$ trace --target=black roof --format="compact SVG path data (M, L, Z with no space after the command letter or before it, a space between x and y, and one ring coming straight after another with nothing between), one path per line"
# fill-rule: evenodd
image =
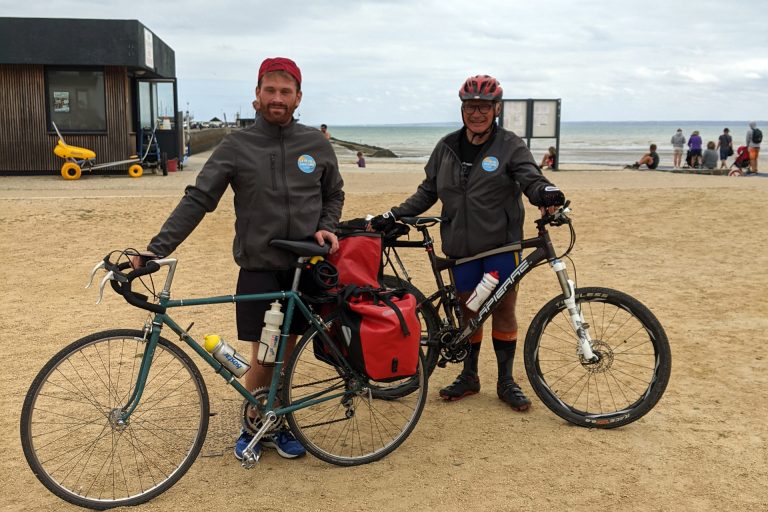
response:
M21 64L79 66L126 66L130 68L143 70L149 77L175 78L175 52L152 32L136 20L33 18L22 18L0 17L0 64ZM146 52L145 43L151 36L152 52Z

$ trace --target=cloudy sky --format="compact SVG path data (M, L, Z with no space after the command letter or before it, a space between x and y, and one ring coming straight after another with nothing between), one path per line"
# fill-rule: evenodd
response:
M299 112L303 123L320 125L438 122L458 120L457 88L469 74L492 74L499 79L508 98L562 98L564 121L607 120L739 120L768 119L768 6L757 0L647 0L643 2L592 0L437 0L433 1L369 0L283 1L209 0L163 1L61 0L34 1L0 0L0 16L27 17L54 17L53 12L88 18L137 19L175 50L180 109L188 108L198 121L240 112L244 118L252 115L251 103L259 64L264 57L289 56L302 68L304 97Z

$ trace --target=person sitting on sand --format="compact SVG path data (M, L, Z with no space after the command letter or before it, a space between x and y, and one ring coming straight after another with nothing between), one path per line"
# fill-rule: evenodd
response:
M703 154L701 167L711 170L716 168L718 163L719 155L716 149L716 145L714 141L709 141L707 144L707 148Z
M365 168L366 166L364 157L362 152L358 151L357 154L357 158L358 158L357 162L357 166L360 168Z
M646 165L648 169L657 169L659 162L659 156L656 152L657 148L656 144L651 144L649 148L649 153L644 154L642 158L633 164L625 166L625 169L639 169L642 165Z
M549 147L547 152L542 159L540 166L543 169L556 170L556 147Z

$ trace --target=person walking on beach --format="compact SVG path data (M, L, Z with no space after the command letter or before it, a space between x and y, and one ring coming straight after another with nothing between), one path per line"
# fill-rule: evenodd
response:
M760 148L762 140L762 131L757 126L755 121L751 121L749 124L749 128L746 134L746 144L748 148L750 161L750 169L747 173L754 174L758 173L758 164Z
M625 166L625 169L639 169L642 165L646 165L648 169L652 170L657 168L660 160L659 156L657 152L657 148L656 144L651 144L649 147L649 152L645 154L637 161L634 164Z
M702 148L703 142L699 134L699 131L694 130L688 140L688 146L690 150L690 166L693 168L698 168L701 162Z
M331 136L332 135L328 132L328 128L326 124L321 124L321 128L320 128L322 133L325 138L325 139L330 140Z
M682 165L682 156L684 148L686 141L686 139L681 128L678 128L675 134L671 138L671 143L673 147L673 169L679 169Z
M441 224L442 251L451 258L469 257L522 240L524 215L522 193L534 204L549 211L566 202L563 193L543 176L525 142L496 123L501 108L502 88L496 78L486 75L477 75L467 79L459 89L463 127L443 137L434 149L425 167L426 176L415 193L398 206L373 218L368 226L378 231L388 231L398 217L420 215L440 199L442 206L441 216L450 220ZM498 366L497 396L514 410L523 411L528 409L531 403L512 376L518 329L515 311L516 292L507 295L494 312L492 318L492 339ZM493 255L453 267L453 278L461 299L465 301L487 272L497 271L501 281L507 279L519 263L521 255L518 250ZM481 327L471 337L470 352L457 379L439 392L443 400L454 401L479 392L478 362L482 337ZM464 318L470 318L477 315L464 307Z
M366 164L365 159L362 152L358 151L356 155L358 159L357 162L357 166L360 168L365 168Z
M330 244L332 254L339 248L334 231L340 218L344 199L343 184L333 146L317 130L298 123L292 115L301 102L301 71L291 59L278 57L265 59L260 66L256 91L258 116L252 126L227 135L202 168L194 185L187 187L183 198L148 246L148 252L132 260L135 267L141 266L148 257L165 257L172 253L192 232L208 212L214 211L227 188L231 187L234 193L235 220L234 259L240 268L236 294L252 294L278 291L291 288L294 272L294 255L268 245L272 239L313 239L320 245ZM266 301L236 302L238 339L251 342L251 368L245 376L245 385L250 391L271 384L272 369L258 364L258 343L265 313L269 306ZM305 449L286 428L260 441L262 446L276 448L281 457L294 458L305 454ZM295 336L307 328L302 315L295 315L290 330L289 351L295 341ZM235 446L235 457L242 459L244 450L253 436L243 430Z
M723 129L723 134L720 135L718 139L717 148L719 151L719 155L721 163L720 168L725 169L727 168L726 161L728 156L730 156L734 154L732 142L732 138L729 133L729 129L727 127Z

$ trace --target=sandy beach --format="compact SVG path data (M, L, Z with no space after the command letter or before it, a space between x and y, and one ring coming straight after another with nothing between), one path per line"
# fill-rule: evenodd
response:
M255 469L244 471L232 455L241 401L210 368L198 364L207 382L213 416L202 455L180 482L140 510L169 511L242 509L272 511L550 511L594 511L768 510L768 411L763 400L768 386L768 300L765 206L768 202L768 179L708 176L565 166L566 171L544 173L564 190L572 205L577 241L573 254L579 285L614 287L638 298L654 312L667 331L673 354L672 376L665 395L654 410L636 423L614 430L590 430L569 425L545 408L527 384L521 356L516 359L514 373L534 403L527 413L514 413L495 397L496 364L488 335L480 358L482 393L455 403L440 402L436 390L454 380L458 367L435 370L424 415L406 443L380 462L353 468L331 466L310 456L298 461L285 460L269 450ZM83 289L92 266L111 250L145 246L175 206L186 185L193 182L207 154L195 155L184 171L140 178L87 176L74 183L55 177L0 177L0 232L1 330L6 353L2 383L0 511L81 510L58 499L40 484L25 463L19 437L19 418L24 395L40 367L65 344L92 332L118 327L140 328L146 316L107 291L102 305L95 305L98 291ZM234 218L230 191L176 253L180 261L173 290L176 298L233 293L237 269L231 254ZM366 169L358 169L345 153L340 158L347 196L344 219L385 211L414 191L424 175L420 164L370 159ZM533 315L559 291L552 273L542 267L523 281L518 304L521 340ZM236 344L233 305L183 309L178 323L196 322L192 335L215 332ZM425 254L417 250L402 253L420 288L430 290ZM531 236L535 209L529 205L525 231ZM567 240L567 229L552 232L562 246Z

